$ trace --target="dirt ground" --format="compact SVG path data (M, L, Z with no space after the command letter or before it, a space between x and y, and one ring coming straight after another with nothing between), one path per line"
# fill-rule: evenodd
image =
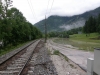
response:
M54 64L57 71L58 75L85 75L87 74L76 65L70 61L66 61L64 57L56 55L51 55L51 60L53 61L53 65Z
M64 55L74 62L80 66L85 70L87 70L87 59L90 58L94 58L94 53L92 52L87 51L79 50L76 48L75 48L72 46L68 47L70 46L66 44L67 45L61 44L60 44L53 42L53 39L48 39L47 45L48 45L50 50L51 49L57 50Z
M50 56L53 63L57 71L58 75L86 75L86 72L85 72L77 65L67 58L67 56L65 59L65 56L61 54L57 55L53 54L54 50L52 48L48 47L48 46L47 44L48 49L50 52ZM66 59L67 59L67 60L66 61Z

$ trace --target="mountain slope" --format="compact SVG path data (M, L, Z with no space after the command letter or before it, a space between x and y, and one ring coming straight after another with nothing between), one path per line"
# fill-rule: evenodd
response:
M66 17L56 16L52 16L48 17L46 21L47 27L48 32L53 31L57 31L70 30L70 29L84 26L86 19L88 19L89 16L92 16L97 17L100 12L100 7L99 7L94 10L89 11L82 14L69 17L65 16ZM41 20L41 21L35 24L35 26L41 30L43 32L44 32L44 28L45 20Z

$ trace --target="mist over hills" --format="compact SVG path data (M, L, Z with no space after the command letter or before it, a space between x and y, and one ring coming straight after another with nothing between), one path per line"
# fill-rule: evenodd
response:
M75 28L81 27L84 26L85 22L90 16L97 17L100 12L100 7L99 7L95 9L84 13L82 14L69 17L65 16L64 17L55 15L48 17L46 21L47 27L48 32L55 31L60 31L69 30ZM34 25L43 32L44 32L44 28L45 20L43 20L39 21L39 22Z

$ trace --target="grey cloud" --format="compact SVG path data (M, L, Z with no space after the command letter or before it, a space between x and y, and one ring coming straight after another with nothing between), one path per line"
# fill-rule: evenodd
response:
M27 0L18 0L13 0L13 6L17 8L23 13L27 20L31 22L33 24L45 18L44 17L46 14L48 18L49 16L53 15L66 16L71 16L81 14L87 11L92 10L100 6L100 0L54 0L54 2L52 8L51 13L49 13L45 14L46 11L49 12L51 7L52 3L53 0L50 0L48 8L48 11L47 8L48 0L28 0L29 1L30 1L33 6L34 10L34 13L32 14L31 10L28 4ZM33 14L38 18L36 20L34 16L33 15Z

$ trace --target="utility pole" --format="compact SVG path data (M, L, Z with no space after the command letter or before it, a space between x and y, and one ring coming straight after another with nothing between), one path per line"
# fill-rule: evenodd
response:
M47 41L47 30L46 19L46 14L45 16L45 44Z

